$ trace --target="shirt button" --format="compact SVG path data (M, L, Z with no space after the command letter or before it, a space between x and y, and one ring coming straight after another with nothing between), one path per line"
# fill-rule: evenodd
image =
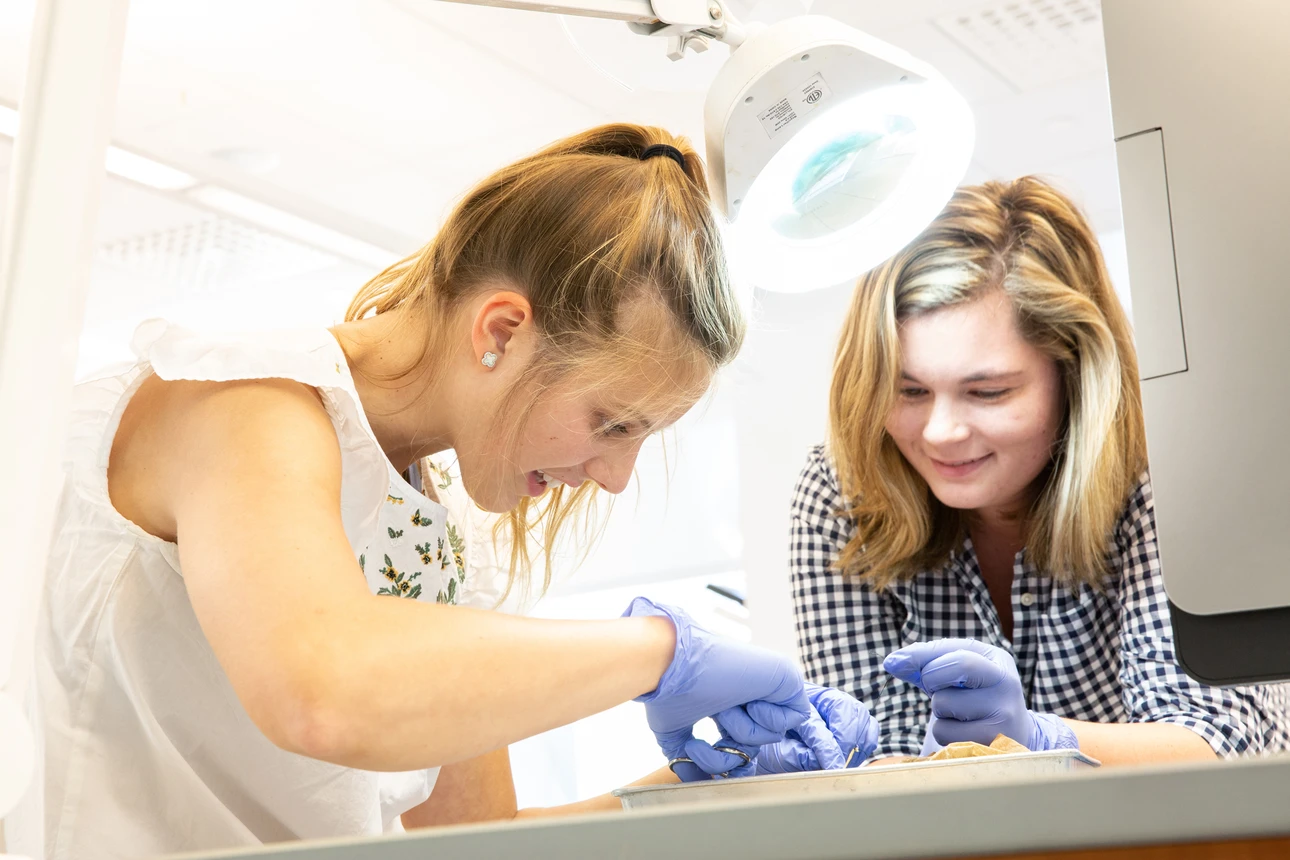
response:
M1035 596L1029 592L1021 593L1020 602L1023 606L1028 607L1032 606L1035 602Z

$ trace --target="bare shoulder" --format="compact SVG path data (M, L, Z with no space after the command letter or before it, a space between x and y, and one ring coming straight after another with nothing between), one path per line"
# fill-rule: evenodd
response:
M217 382L181 380L167 381L154 376L143 382L127 407L113 441L108 470L109 495L118 512L150 533L173 542L177 533L177 509L184 498L196 493L209 493L214 482L241 481L246 492L256 492L282 468L312 474L323 483L339 485L339 447L332 424L316 389L289 379L264 379Z

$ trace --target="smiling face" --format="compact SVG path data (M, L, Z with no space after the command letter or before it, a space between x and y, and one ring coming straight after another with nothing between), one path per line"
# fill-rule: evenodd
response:
M1015 513L1029 504L1036 480L1049 465L1065 413L1061 381L1056 363L1024 339L1017 327L1012 307L1003 292L993 291L975 300L937 310L903 321L899 334L902 372L897 398L885 426L903 456L926 481L934 495L948 507L961 510Z
M698 401L698 394L661 401L642 376L636 385L589 388L585 385L566 383L546 392L537 399L518 435L512 455L510 475L503 475L499 493L514 496L505 509L509 510L521 496L539 496L549 488L562 484L575 489L587 481L612 494L622 493L630 481L640 449L648 436L673 424Z
M708 386L712 371L708 361L659 309L649 306L632 307L623 325L631 335L570 349L555 347L534 330L526 303L502 293L483 302L475 326L484 348L495 349L502 355L492 369L470 368L474 378L461 408L476 431L458 434L456 448L465 489L481 508L498 513L512 511L524 498L542 496L548 489L562 485L575 489L589 482L612 494L622 493L631 478L640 449L650 435L672 425L696 403Z

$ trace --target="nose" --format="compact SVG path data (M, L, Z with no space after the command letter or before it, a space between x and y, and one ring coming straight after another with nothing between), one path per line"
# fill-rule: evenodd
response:
M923 431L923 438L930 445L939 446L962 442L968 438L969 430L957 414L952 398L942 397L934 400Z
M597 483L603 490L616 495L625 490L633 473L640 446L637 444L626 450L610 452L600 455L587 462L585 469L587 477Z

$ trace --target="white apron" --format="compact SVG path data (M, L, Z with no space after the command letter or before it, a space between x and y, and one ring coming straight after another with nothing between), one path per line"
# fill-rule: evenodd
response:
M438 770L380 774L332 765L278 749L250 721L202 634L187 597L175 545L151 536L118 514L108 501L106 469L114 435L128 400L151 372L169 380L292 379L317 388L334 425L342 453L342 518L346 534L372 591L398 599L469 603L463 540L442 506L415 491L396 474L374 439L339 345L327 330L267 333L239 337L199 335L153 319L139 327L133 344L140 361L125 374L88 381L76 387L61 498L48 566L36 667L40 726L44 746L43 783L8 821L9 850L39 856L63 860L125 858L298 839L376 834L399 827L398 815L429 797ZM491 606L491 590L486 588L476 603Z

